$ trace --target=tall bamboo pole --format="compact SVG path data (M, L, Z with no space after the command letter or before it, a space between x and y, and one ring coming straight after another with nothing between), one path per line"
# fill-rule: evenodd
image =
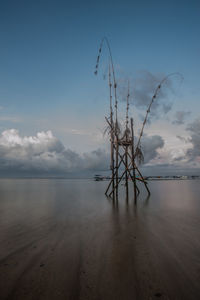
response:
M114 67L111 49L110 46L108 39L105 37L104 37L101 42L99 50L99 53L97 57L97 61L94 74L97 75L98 71L99 63L102 49L104 42L106 43L109 53L110 58L110 62L112 73L113 86L114 90L115 108L115 114L113 122L113 145L115 142L116 147L115 154L115 162L114 159L114 152L113 155L114 169L116 172L115 181L118 182L118 155L119 151L118 138L118 109L117 90L117 85L116 80ZM116 197L118 197L118 191L116 188ZM117 184L116 184L117 186L119 185ZM114 182L114 177L113 180Z
M125 163L126 171L125 175L126 187L126 192L128 198L128 170L127 172L128 166L128 131L129 115L128 116L129 108L129 95L130 97L129 90L129 81L128 84L128 90L126 102L127 102L126 105L126 118L125 135L126 144L125 151Z
M116 179L116 187L117 185L116 192L116 198L118 198L118 185L119 169L118 163L119 147L119 140L118 129L119 131L118 124L118 109L117 92L117 85L115 81L114 83L114 87L115 103L115 143L116 147L115 152L115 162L116 176L115 181Z
M132 160L133 173L133 177L134 193L134 200L136 203L137 195L137 190L136 179L135 164L135 158L134 143L134 135L133 122L133 118L131 118L131 132L132 142L131 146Z
M115 158L115 163L114 167L116 171L116 178L115 176L116 185L118 186L117 181L118 183L118 155L119 151L118 138L118 109L117 90L117 84L115 74L114 66L113 61L112 54L109 42L107 38L105 36L102 40L100 48L102 47L104 40L107 45L109 51L111 66L112 72L112 76L114 88L115 109L115 126L113 126L114 132L114 141L112 142L116 143ZM116 199L118 196L118 187L116 190Z
M110 130L110 134L111 150L111 163L112 179L112 185L114 191L114 189L115 184L114 171L114 146L113 148L114 138L113 117L112 100L112 85L111 78L110 63L109 66L109 86L110 102L110 125L111 123ZM114 196L114 192L113 193L113 198Z

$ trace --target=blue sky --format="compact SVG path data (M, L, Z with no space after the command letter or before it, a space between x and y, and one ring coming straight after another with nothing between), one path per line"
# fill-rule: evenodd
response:
M104 140L99 136L104 126L104 116L108 107L106 82L102 78L107 66L108 58L106 47L103 52L99 76L94 77L94 68L99 44L102 37L107 36L110 42L118 78L124 77L137 78L139 70L145 70L153 74L167 74L173 72L179 72L183 75L184 80L172 99L173 107L165 121L161 120L154 120L157 125L147 128L147 134L158 134L165 139L170 133L166 131L166 127L173 129L167 122L173 122L172 118L177 111L190 111L187 120L188 124L199 117L200 107L199 101L200 91L199 81L200 75L200 20L199 16L200 8L200 1L70 1L17 1L1 1L0 6L0 122L1 131L12 129L18 130L22 136L35 136L37 132L50 130L66 147L78 152L87 152L103 146ZM177 129L178 134L185 135L186 123L184 127ZM160 128L157 133L154 129L155 126ZM177 140L175 149L179 147Z

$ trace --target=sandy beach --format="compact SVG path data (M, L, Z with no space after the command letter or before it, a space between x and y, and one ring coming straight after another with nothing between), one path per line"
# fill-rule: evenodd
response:
M130 299L181 299L200 299L200 215L199 211L200 205L199 197L200 187L199 181L178 181L156 182L150 183L152 192L151 196L148 200L143 192L135 207L131 196L128 202L121 197L117 203L106 198L103 193L107 182L95 182L88 180L22 180L0 179L0 299L35 299L89 299L93 300Z

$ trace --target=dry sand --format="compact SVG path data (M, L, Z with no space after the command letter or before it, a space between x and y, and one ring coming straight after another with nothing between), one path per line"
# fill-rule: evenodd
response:
M136 207L130 198L128 203L123 199L119 200L118 204L106 199L103 194L105 183L83 182L47 180L0 181L0 211L1 215L0 228L0 299L38 300L65 299L115 300L144 299L170 299L174 300L195 299L200 299L200 222L199 200L200 182L152 183L152 196L147 200L143 195Z

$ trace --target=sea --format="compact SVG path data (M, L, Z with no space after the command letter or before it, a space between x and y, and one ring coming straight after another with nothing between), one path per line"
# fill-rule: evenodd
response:
M108 181L95 181L91 179L0 179L0 299L153 299L157 297L164 299L200 299L200 180L175 180L149 181L148 185L151 192L149 197L142 185L138 185L141 191L139 197L134 201L133 187L129 182L129 195L127 199L124 184L120 184L118 200L104 196Z

